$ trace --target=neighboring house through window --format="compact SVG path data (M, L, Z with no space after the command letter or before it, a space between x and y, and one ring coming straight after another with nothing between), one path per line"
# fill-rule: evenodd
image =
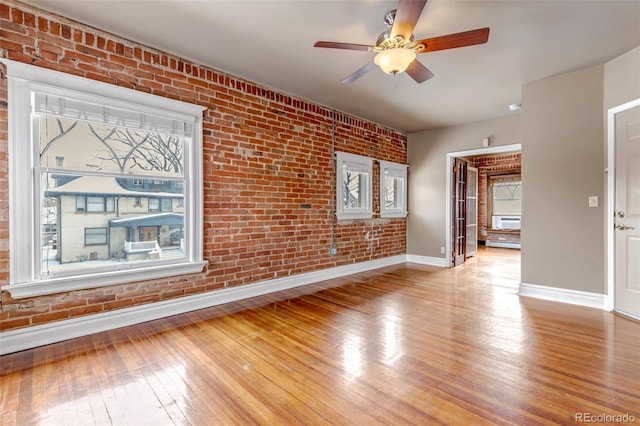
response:
M7 60L0 59L7 67L9 94L9 147L12 159L10 166L10 250L12 254L10 284L4 287L15 298L196 272L202 269L202 147L202 107L180 102ZM171 246L178 254L163 258L164 248ZM48 229L55 222L55 245ZM133 207L148 203L148 211Z

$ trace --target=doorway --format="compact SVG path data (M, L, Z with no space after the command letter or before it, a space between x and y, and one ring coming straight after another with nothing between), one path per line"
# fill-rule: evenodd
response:
M640 98L608 110L608 124L607 221L607 270L608 292L606 300L606 308L640 320L640 263L636 261L640 256Z
M472 159L491 155L520 153L521 148L520 144L501 146L449 153L447 157L446 196L448 201L446 205L446 239L445 250L447 266L455 266L462 263L478 249L477 244L485 242L481 235L488 230L493 230L490 222L491 218L487 213L486 196L484 202L477 195L472 194L487 193L486 178L487 173L483 173L484 182L479 186L478 174L473 165ZM504 240L511 235L518 234L518 248L519 246L519 230L500 230L496 229L497 239ZM504 241L502 245L496 247L510 247L512 242ZM494 167L491 173L495 174L499 171L499 167ZM504 202L502 206L508 206Z

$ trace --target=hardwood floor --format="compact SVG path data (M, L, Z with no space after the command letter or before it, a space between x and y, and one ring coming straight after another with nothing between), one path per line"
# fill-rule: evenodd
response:
M519 252L491 247L458 268L447 270L413 264L404 264L271 295L81 338L0 357L1 425L169 425L320 424L393 425L416 424L572 424L589 416L624 415L640 424L640 324L602 311L517 296Z

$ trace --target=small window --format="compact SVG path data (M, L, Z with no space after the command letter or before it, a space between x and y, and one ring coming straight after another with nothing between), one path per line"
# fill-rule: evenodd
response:
M107 244L107 228L85 228L85 245L102 245Z
M76 196L76 211L79 212L85 212L86 210L86 197L84 196Z
M380 161L380 217L406 217L407 213L407 166L402 164L384 161Z
M151 212L159 212L160 210L160 200L156 198L150 198L148 201L148 211Z
M163 198L165 199L161 199L160 211L165 212L171 212L172 210L172 199L168 198Z
M135 186L142 186L143 184L143 179L134 179L136 178L132 179L132 185Z
M340 152L336 152L337 170L337 208L336 215L339 220L358 219L368 219L372 217L372 159L367 157Z

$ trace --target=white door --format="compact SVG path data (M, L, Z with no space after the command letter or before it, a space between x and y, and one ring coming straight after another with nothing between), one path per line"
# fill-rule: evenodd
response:
M614 272L615 285L614 310L640 318L640 105L620 112L615 115L615 153L614 244L615 267Z
M467 169L467 190L466 207L467 211L466 218L466 257L471 257L477 255L478 233L478 228L477 224L478 216L478 169L470 166Z

